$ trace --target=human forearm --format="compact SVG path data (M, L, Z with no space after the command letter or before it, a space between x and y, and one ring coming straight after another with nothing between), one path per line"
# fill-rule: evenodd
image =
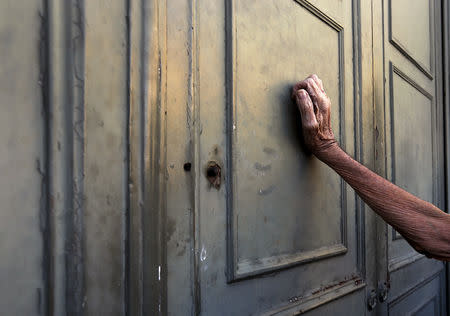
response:
M450 260L450 216L431 204L416 197L381 177L356 161L343 151L336 143L315 155L333 169L349 184L368 205L388 223L396 229L416 250L429 256L443 260Z
M377 213L390 224L418 251L438 259L450 261L450 215L443 212L433 205L414 196L379 176L354 160L337 145L331 126L330 114L331 102L324 90L322 81L314 74L306 79L297 83L293 88L292 97L295 101L301 114L303 136L308 149L337 172L348 184L352 186L361 198Z

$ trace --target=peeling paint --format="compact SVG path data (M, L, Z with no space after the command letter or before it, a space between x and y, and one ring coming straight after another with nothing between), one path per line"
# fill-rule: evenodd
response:
M161 278L161 267L159 264L158 269L158 279L160 282Z
M202 247L201 253L200 255L200 259L202 262L206 260L207 257L206 250L203 245Z
M262 171L267 171L271 170L271 164L263 165L257 162L254 164L254 168L257 170Z
M355 283L355 285L359 285L362 281L362 280L359 276L355 275L353 275L349 277L346 277L342 280L338 282L334 282L324 286L322 286L318 289L312 292L311 294L314 295L324 292L325 292L333 288L341 286L346 283L353 280Z

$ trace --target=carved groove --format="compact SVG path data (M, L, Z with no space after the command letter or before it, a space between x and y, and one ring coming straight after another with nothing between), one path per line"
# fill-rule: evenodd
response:
M413 253L403 257L397 258L393 260L390 260L388 268L388 271L392 273L398 270L423 258L425 258L425 256L419 253L413 252ZM402 238L396 238L399 239L404 239ZM394 228L393 231L395 232Z
M428 277L422 280L401 294L388 303L388 310L390 310L404 299L410 295L434 280L434 279L438 278L441 285L443 285L441 273L442 273L442 270L439 270Z

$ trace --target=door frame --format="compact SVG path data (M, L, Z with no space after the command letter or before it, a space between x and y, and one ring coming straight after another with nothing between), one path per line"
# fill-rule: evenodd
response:
M445 159L444 157L445 167L445 211L450 214L450 98L449 94L450 90L450 68L449 66L450 58L449 54L450 50L450 39L449 24L450 8L448 1L442 0L442 22L443 30L442 34L443 56L442 64L443 70L442 82L443 86L443 93L444 97L443 101L444 121L444 151ZM446 263L446 287L447 297L446 302L447 310L447 314L450 315L450 263Z

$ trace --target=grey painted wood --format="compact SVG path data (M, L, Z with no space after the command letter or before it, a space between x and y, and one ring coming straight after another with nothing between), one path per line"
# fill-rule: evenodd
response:
M1 264L2 293L1 306L2 313L10 315L97 315L101 314L124 315L126 306L125 286L127 279L125 274L127 231L126 225L128 188L127 131L128 112L127 6L123 1L91 4L85 7L83 1L45 1L35 4L7 1L2 4L1 39L2 55L7 60L0 67L4 79L1 83L3 111L2 120L4 142L9 147L1 155L4 180L1 201L4 206L0 231L2 235Z
M384 17L374 24L374 30L378 29L383 36L376 39L382 43L383 51L378 51L376 59L383 61L378 66L383 74L384 84L378 84L376 88L384 98L378 100L376 108L377 127L384 132L378 139L381 154L377 155L378 171L392 181L412 193L443 208L445 204L444 193L444 163L443 156L444 148L442 76L441 20L440 1L422 1L418 2L392 1L380 2L376 1L377 10L373 20ZM422 314L433 311L433 315L446 315L445 303L446 299L444 277L444 265L440 262L428 259L414 251L396 231L384 224L380 224L380 232L386 230L386 239L382 238L379 249L386 249L381 253L385 263L380 266L382 271L379 277L379 284L386 283L390 289L387 302L380 304L380 313L389 315Z
M47 110L43 101L42 81L45 60L40 60L40 49L45 46L45 38L41 36L46 28L42 17L43 5L40 1L1 1L0 6L0 52L2 59L0 66L0 97L1 101L0 136L2 147L0 158L1 182L0 199L1 203L0 220L0 294L0 311L9 315L37 315L45 312L47 295L46 282L48 274L44 240L48 227L46 221L46 201L48 173L46 162L46 144L44 139Z
M161 105L167 112L167 125L160 128L166 133L167 209L161 216L167 238L167 267L161 265L161 281L167 280L167 310L170 315L191 313L209 315L262 314L284 314L306 312L333 300L342 308L355 300L360 302L355 308L359 314L365 314L365 284L363 260L365 247L360 247L364 228L356 225L355 194L342 185L339 178L302 150L289 93L295 80L317 71L328 82L330 93L335 104L334 124L342 143L352 155L362 141L355 138L354 97L360 94L353 89L354 71L353 55L358 46L353 40L354 3L349 1L338 3L295 1L280 2L268 1L253 3L235 1L224 6L222 1L167 3L167 11L161 15L159 44L166 48L161 51L161 69L168 71L162 79ZM218 189L211 186L205 176L207 163L213 160L222 166L222 186ZM323 37L316 48L300 40L306 29L319 30ZM314 195L321 190L330 190L329 200ZM305 172L318 177L315 181L304 179ZM184 172L182 165L190 162L193 169ZM329 212L328 219L321 217L321 212ZM314 182L314 191L306 186Z
M142 0L89 2L48 0L35 4L9 0L1 4L0 49L7 62L0 63L2 112L1 136L6 148L0 156L2 176L0 236L1 311L11 315L286 315L304 313L311 315L431 314L446 314L443 265L416 254L406 243L373 214L334 173L302 150L297 114L289 98L289 89L295 81L315 72L321 76L333 101L333 126L343 147L360 161L422 197L443 206L443 113L440 1L425 1L405 12L406 1L321 1L172 1ZM366 296L383 281L391 285L387 302L379 302L372 313L366 306ZM221 187L213 188L206 177L206 166L214 160L222 167ZM426 118L428 128L418 136L410 153L406 136L417 132L421 118ZM409 25L412 16L420 17L420 23ZM421 162L418 169L412 156Z
M125 310L125 254L127 201L128 188L127 155L128 146L127 141L128 100L127 95L128 58L127 49L128 34L126 17L128 9L124 1L85 1L85 22L84 107L84 133L84 178L83 243L85 291L83 303L86 315L96 315L100 314L117 315L123 314Z

